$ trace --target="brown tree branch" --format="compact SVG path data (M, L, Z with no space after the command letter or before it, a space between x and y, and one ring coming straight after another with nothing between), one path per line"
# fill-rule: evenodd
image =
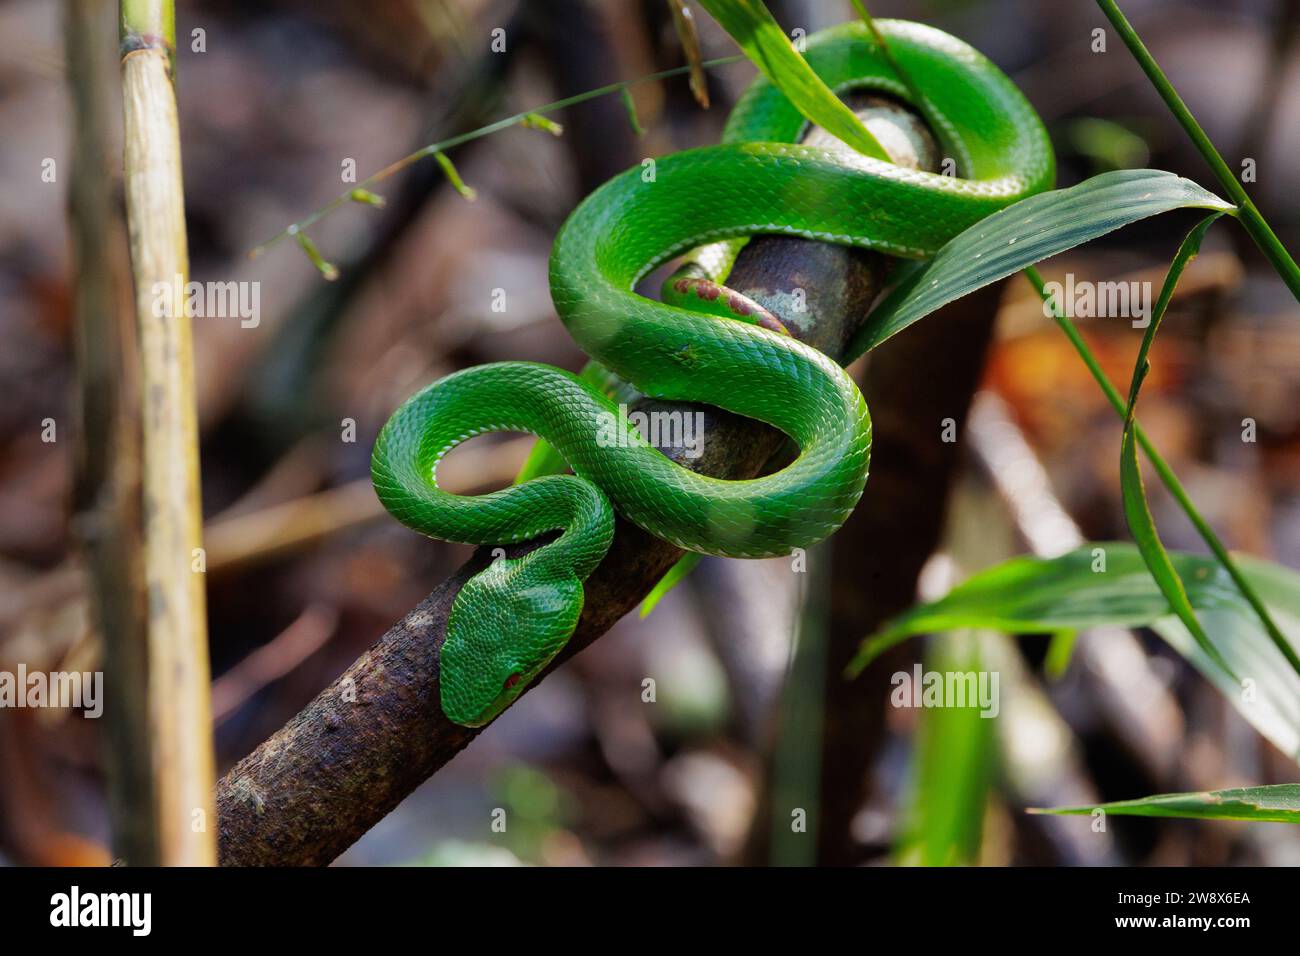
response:
M218 783L219 853L223 865L319 865L329 863L470 742L479 731L450 723L439 704L439 655L450 607L460 587L491 560L491 548L483 549L424 600L288 724L241 761ZM882 286L887 263L875 254L796 239L764 237L748 244L727 283L769 307L800 339L838 357ZM585 609L574 635L546 674L589 645L637 604L681 555L680 550L620 519L610 554L587 582ZM702 456L686 459L682 449L661 448L685 467L720 478L737 479L756 476L785 446L785 438L768 426L701 405L705 426ZM919 121L905 107L874 101L875 123L892 123L905 142L918 137ZM804 292L806 311L798 312L796 289ZM667 403L645 401L640 408L667 408ZM506 549L513 556L537 544Z
M1002 288L996 283L965 297L890 340L872 353L863 391L874 416L872 491L831 542L832 575L828 643L826 651L817 860L820 865L851 865L862 862L862 849L853 834L853 823L869 790L869 769L883 741L891 676L911 663L918 650L911 644L901 645L852 682L843 675L864 637L915 602L917 583L923 565L941 543L950 488L964 452L963 443L942 439L946 427L961 436L971 400L981 376Z

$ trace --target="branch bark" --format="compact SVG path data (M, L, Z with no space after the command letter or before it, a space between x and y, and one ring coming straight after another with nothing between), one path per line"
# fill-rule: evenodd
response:
M288 724L240 762L218 783L219 852L222 865L322 865L330 862L471 741L479 731L449 723L439 705L439 654L452 601L462 585L491 561L491 548L483 549L424 600ZM882 286L887 268L884 258L858 250L781 237L764 237L748 244L727 284L761 302L785 322L795 336L832 356L839 356ZM683 552L620 519L610 554L587 582L585 608L574 636L540 680L595 640L638 603ZM704 414L705 438L701 458L687 459L682 448L661 448L683 466L718 478L737 479L756 476L785 446L785 438L770 427L706 406L687 406ZM867 110L875 123L895 125L894 141L914 142L920 121L904 107L874 99ZM668 403L645 401L644 410L669 409ZM535 543L506 550L512 556L528 551ZM796 310L803 289L806 312Z
M962 435L970 403L982 372L1002 287L997 283L961 299L883 344L871 356L862 391L874 414L872 491L832 540L831 604L825 671L817 861L822 865L852 865L862 862L862 848L852 828L869 786L869 769L883 740L891 675L909 666L918 651L913 644L902 644L852 682L843 673L865 637L915 602L917 583L923 565L940 544L950 489L964 450L963 443L942 440L947 419L955 435Z

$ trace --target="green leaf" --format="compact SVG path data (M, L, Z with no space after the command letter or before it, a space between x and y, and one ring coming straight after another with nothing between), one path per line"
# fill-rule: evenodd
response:
M1087 815L1099 808L1109 814L1134 816L1245 820L1271 822L1300 823L1300 784L1281 784L1269 786L1228 789L1216 791L1165 794L1130 800L1099 804L1095 807L1030 808L1030 813L1072 815Z
M1044 671L1051 680L1058 680L1064 676L1068 669L1077 640L1077 632L1071 631L1062 631L1052 635L1044 662Z
M845 104L839 100L794 48L790 39L777 23L761 0L700 0L701 4L731 36L760 71L772 81L803 116L864 155L889 162L889 156L880 144Z
M863 0L852 0L852 4L894 73L903 84L911 97L913 106L920 112L928 127L935 136L941 137L947 128L946 121L933 108L923 89L895 58L885 35L881 32Z
M438 151L433 154L443 171L449 182L458 194L469 201L474 201L477 197L477 191L465 184L450 158L444 152Z
M1133 430L1137 442L1174 500L1182 510L1199 535L1235 583L1239 591L1254 610L1272 641L1296 673L1300 675L1300 657L1273 620L1265 604L1234 562L1223 542L1196 508L1180 481L1136 421ZM1036 268L1029 266L1022 272L1042 298L1053 317L1076 351L1112 407L1124 422L1127 418L1127 404L1112 384L1073 322L1054 301Z
M1149 160L1150 150L1147 143L1141 136L1122 125L1113 121L1094 117L1084 117L1068 122L1064 136L1079 154L1090 159L1097 170L1133 168L1144 165Z
M339 277L339 271L335 265L325 260L314 243L306 233L295 229L293 234L297 242L312 263L326 280L333 281Z
M1171 610L1136 547L1126 542L1093 543L1054 559L1017 557L973 576L941 599L910 608L864 642L848 673L855 676L880 653L913 635L972 627L994 629L1015 634L1053 633L1111 626L1149 626L1205 676L1259 732L1292 758L1300 758L1300 681L1222 565L1212 557L1170 552L1171 563L1185 585L1188 599L1232 672L1243 678L1240 684L1207 654ZM1292 648L1300 648L1300 573L1269 562L1238 555L1236 564L1260 596Z
M624 86L620 91L621 99L630 125L634 135L639 138L644 136L645 131L640 123L635 102L628 87Z
M369 190L360 188L354 188L349 194L350 199L359 203L377 208L383 208L386 204L386 199L383 197Z
M667 593L683 580L700 562L704 555L698 553L688 552L675 562L644 599L640 608L639 617L644 618L648 616Z
M995 765L995 721L983 716L978 706L925 708L918 712L917 740L912 792L908 798L903 825L895 849L895 857L901 865L938 866L971 865L978 863L987 800ZM936 643L926 654L925 672L981 672L983 642L990 634L951 635L953 639Z
M1141 385L1150 368L1149 351L1182 272L1198 251L1206 231L1222 213L1214 213L1200 222L1183 241L1169 269L1137 355L1125 416L1120 465L1122 501L1128 525L1140 552L1158 586L1179 618L1191 633L1207 656L1232 676L1232 671L1200 624L1188 598L1182 579L1174 568L1158 533L1145 491L1137 455L1136 429L1134 416Z
M854 359L913 323L953 301L1024 268L1141 219L1180 208L1202 208L1226 212L1236 209L1195 183L1164 171L1145 169L1104 173L1071 188L1036 194L991 215L951 240L926 264L903 279L869 317L850 345L847 356Z
M555 448L543 439L538 438L535 442L514 480L514 484L518 485L538 477L564 473L568 467L567 462Z
M563 136L563 126L539 113L533 112L528 114L521 120L521 124L524 128L541 130L556 137Z

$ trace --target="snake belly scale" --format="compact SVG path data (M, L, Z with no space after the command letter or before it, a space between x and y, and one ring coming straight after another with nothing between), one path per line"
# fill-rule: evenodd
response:
M578 206L557 235L549 262L553 305L570 334L593 360L644 394L661 399L708 403L774 426L795 441L798 457L777 472L749 480L721 481L683 469L640 438L599 385L557 368L525 362L494 363L457 372L426 387L397 409L377 439L372 460L373 485L384 505L402 523L433 538L477 544L506 544L560 530L559 537L517 559L500 558L467 582L453 603L441 656L440 703L449 720L474 727L488 722L513 701L569 640L583 608L583 583L611 545L615 511L651 533L689 551L733 557L775 556L817 543L843 524L864 490L871 440L869 412L855 383L835 361L779 331L696 307L689 299L657 302L632 290L654 267L702 245L767 232L851 245L901 257L924 258L986 215L1053 184L1055 161L1039 117L1010 80L978 52L947 34L911 22L879 21L894 57L927 97L927 117L964 178L908 170L847 151L797 145L806 123L775 86L760 76L732 110L721 144L658 158L652 179L638 167L611 179ZM545 475L487 495L457 496L437 488L436 465L451 448L475 435L498 430L525 431L544 437L574 473ZM907 100L908 93L861 24L848 24L808 37L806 59L832 90L873 89ZM711 255L700 260L708 282L723 283L731 258ZM613 422L626 431L618 442L596 440Z

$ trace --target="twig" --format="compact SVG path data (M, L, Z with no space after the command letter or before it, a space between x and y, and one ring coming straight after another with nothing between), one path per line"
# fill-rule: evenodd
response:
M149 596L150 715L160 830L160 861L167 865L207 865L216 861L211 830L214 762L211 728L204 586L201 572L199 472L191 332L184 306L188 267L177 109L172 80L174 13L172 0L122 0L122 73L125 128L125 186L143 386L145 570Z
M521 125L531 117L546 115L595 98L624 92L631 87L664 79L691 72L695 67L688 66L669 69L630 80L618 82L523 111L472 131L454 136L426 146L394 162L361 181L354 187L302 219L298 220L250 251L249 258L256 258L283 239L302 235L303 231L337 209L354 201L356 192L368 192L374 186L420 160L433 156L444 155L445 151L514 126ZM698 65L706 70L745 61L745 55L739 54L705 61Z

